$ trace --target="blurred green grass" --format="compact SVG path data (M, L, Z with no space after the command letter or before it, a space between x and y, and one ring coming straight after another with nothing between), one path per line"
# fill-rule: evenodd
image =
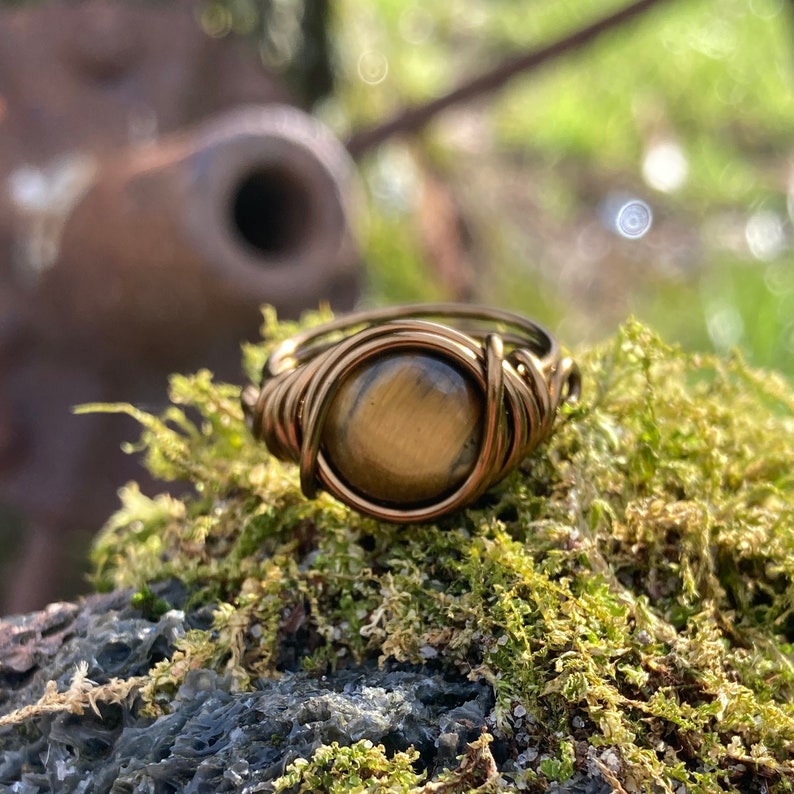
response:
M428 201L428 187L441 185L458 217L452 228L451 264L474 270L471 297L523 310L557 328L569 346L606 336L629 313L653 325L668 339L695 350L741 348L752 362L794 374L794 265L791 248L794 186L791 10L780 0L697 0L663 5L583 49L512 81L504 90L446 113L414 139L392 140L361 161L371 206L365 241L370 303L459 296L427 238L437 204ZM342 135L383 118L400 107L438 96L512 53L542 45L622 5L602 0L533 0L458 0L433 4L392 0L340 0L335 4L334 39L337 91L316 109ZM623 239L609 231L604 208L622 196L640 199L653 209L654 226L640 239Z

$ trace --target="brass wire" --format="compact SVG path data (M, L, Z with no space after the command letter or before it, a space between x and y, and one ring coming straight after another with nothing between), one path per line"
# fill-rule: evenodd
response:
M245 388L241 400L253 437L264 441L269 451L277 458L299 464L302 492L312 499L320 488L362 513L388 522L403 523L429 521L467 506L519 464L522 459L550 434L559 405L578 400L581 384L579 369L570 358L562 357L556 339L541 326L515 313L485 307L450 304L424 304L391 307L345 315L317 328L311 328L281 343L271 354L265 366L261 386ZM353 369L395 351L432 353L467 375L484 396L483 433L478 458L470 474L456 490L429 504L399 506L377 502L356 491L335 472L322 449L323 426L336 394Z

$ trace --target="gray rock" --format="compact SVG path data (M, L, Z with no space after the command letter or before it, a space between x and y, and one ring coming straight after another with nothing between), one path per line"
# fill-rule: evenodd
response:
M494 702L491 688L424 667L384 667L369 664L340 670L321 678L301 672L287 672L280 679L259 681L254 692L232 693L225 678L205 669L191 672L173 701L171 714L154 719L141 717L138 705L100 705L101 717L89 710L81 715L66 713L42 715L21 725L0 729L0 787L16 794L101 794L139 794L264 791L298 757L309 758L320 744L350 744L364 738L384 745L388 753L416 747L422 766L433 772L455 763L455 756L479 735ZM50 678L66 689L78 662L88 662L88 677L98 683L143 673L174 650L174 642L190 628L208 625L207 612L186 613L175 608L153 621L129 606L129 593L93 597L80 606L58 605L45 613L0 621L0 704L5 712L36 701ZM178 606L185 597L174 584L159 593Z
M487 728L493 729L493 691L487 684L469 681L442 669L439 659L420 666L362 664L319 677L291 670L275 680L260 680L253 692L230 692L229 680L208 669L191 671L171 704L171 713L156 719L142 717L137 700L123 705L99 704L99 712L44 714L21 724L0 729L0 791L15 794L210 794L267 792L294 759L309 758L322 743L348 745L363 739L383 744L388 754L414 747L419 753L419 764L431 777L445 768L456 768L458 755ZM113 677L144 676L153 665L173 653L176 641L192 628L209 628L212 618L211 609L185 610L186 594L178 581L161 585L156 594L174 607L159 617L148 617L130 605L131 592L91 596L79 604L55 604L36 614L0 619L0 714L37 702L49 680L57 681L60 692L68 687L79 663L87 663L87 677L100 685ZM499 738L490 747L509 791L511 773L539 754L527 733ZM550 790L575 794L605 794L612 789L595 769L589 768Z

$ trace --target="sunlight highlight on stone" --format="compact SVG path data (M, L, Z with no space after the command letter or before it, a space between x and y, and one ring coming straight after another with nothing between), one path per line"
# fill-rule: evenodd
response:
M642 165L642 171L645 182L652 188L667 193L672 193L682 188L687 179L689 167L687 157L679 144L672 140L667 139L652 144L646 151Z

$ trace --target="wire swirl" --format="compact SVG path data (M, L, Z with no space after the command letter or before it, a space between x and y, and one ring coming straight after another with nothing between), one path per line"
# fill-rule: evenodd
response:
M299 463L302 491L310 499L322 488L361 513L395 523L428 521L457 510L473 502L492 485L499 481L550 434L560 404L578 399L581 384L578 366L569 358L562 358L556 339L541 326L515 313L482 307L450 304L430 304L392 307L344 316L317 328L310 329L280 344L267 359L261 387L250 386L242 392L242 405L252 432L276 458ZM443 361L465 376L482 394L482 432L477 458L462 483L430 500L417 504L396 504L373 498L342 478L323 446L323 429L338 392L354 372L389 355L423 353Z

